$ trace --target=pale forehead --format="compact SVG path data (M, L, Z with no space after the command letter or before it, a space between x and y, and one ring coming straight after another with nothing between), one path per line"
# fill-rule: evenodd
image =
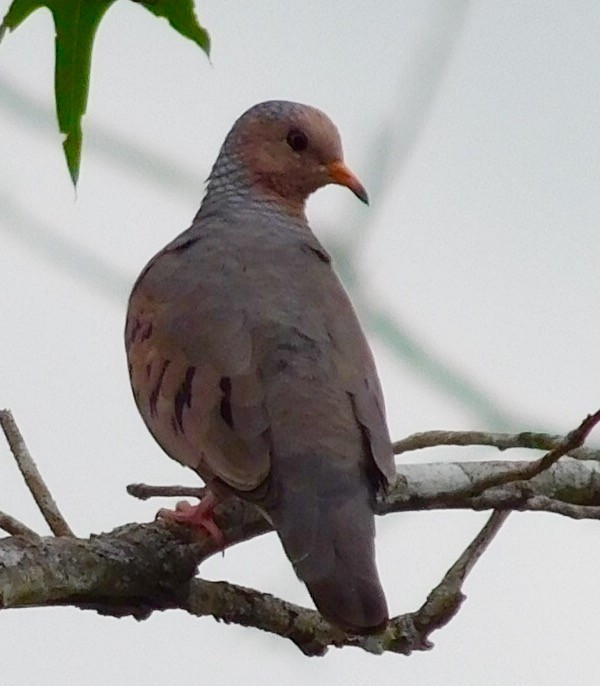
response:
M333 126L331 120L321 111L316 108L296 102L277 100L273 100L260 103L252 107L248 110L238 119L238 124L246 120L259 119L277 121L286 121L292 119L311 119L320 120L324 123L326 122Z
M232 131L240 131L247 128L254 128L254 125L261 123L303 128L320 138L339 140L338 130L328 116L319 109L303 104L287 101L267 101L254 106L245 112L235 123Z

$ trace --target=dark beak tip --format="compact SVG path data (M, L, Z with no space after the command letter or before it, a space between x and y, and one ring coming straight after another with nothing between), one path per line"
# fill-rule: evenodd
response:
M356 197L367 206L370 204L369 197L365 189L363 188L364 189L356 190L355 193Z

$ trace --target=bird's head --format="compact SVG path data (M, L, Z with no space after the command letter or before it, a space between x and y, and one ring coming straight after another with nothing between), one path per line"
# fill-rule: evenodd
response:
M368 204L368 196L362 184L344 163L340 136L333 122L321 111L312 107L287 101L268 101L252 107L239 118L228 135L219 157L228 163L241 165L248 181L256 190L272 199L280 199L283 204L303 206L306 199L310 194L321 187L332 183L346 186L362 201ZM218 159L215 169L220 167Z

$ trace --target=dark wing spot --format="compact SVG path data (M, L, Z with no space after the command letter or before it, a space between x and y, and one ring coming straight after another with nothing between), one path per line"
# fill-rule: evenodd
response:
M182 418L184 407L191 407L191 403L192 399L191 390L193 380L196 370L196 366L191 366L187 368L184 380L182 383L175 396L174 402L175 418L179 427L183 432Z
M140 340L143 342L149 339L152 334L153 330L153 325L152 323L148 323L143 332Z
M223 419L228 426L233 429L233 421L230 397L231 397L231 377L222 377L220 380L220 388L223 394L220 405L220 413Z
M131 319L128 323L128 330L126 338L126 347L128 350L135 339L139 330L141 326L141 322L138 318L132 324Z
M166 371L170 363L170 360L164 360L159 377L150 395L149 400L150 413L154 416L156 415L156 406L160 390L164 377Z

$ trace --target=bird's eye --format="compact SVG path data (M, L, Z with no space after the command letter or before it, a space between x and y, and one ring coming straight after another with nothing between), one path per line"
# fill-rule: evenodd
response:
M296 152L300 152L305 150L308 146L308 140L306 135L301 131L297 129L293 129L288 132L286 139L289 146Z

